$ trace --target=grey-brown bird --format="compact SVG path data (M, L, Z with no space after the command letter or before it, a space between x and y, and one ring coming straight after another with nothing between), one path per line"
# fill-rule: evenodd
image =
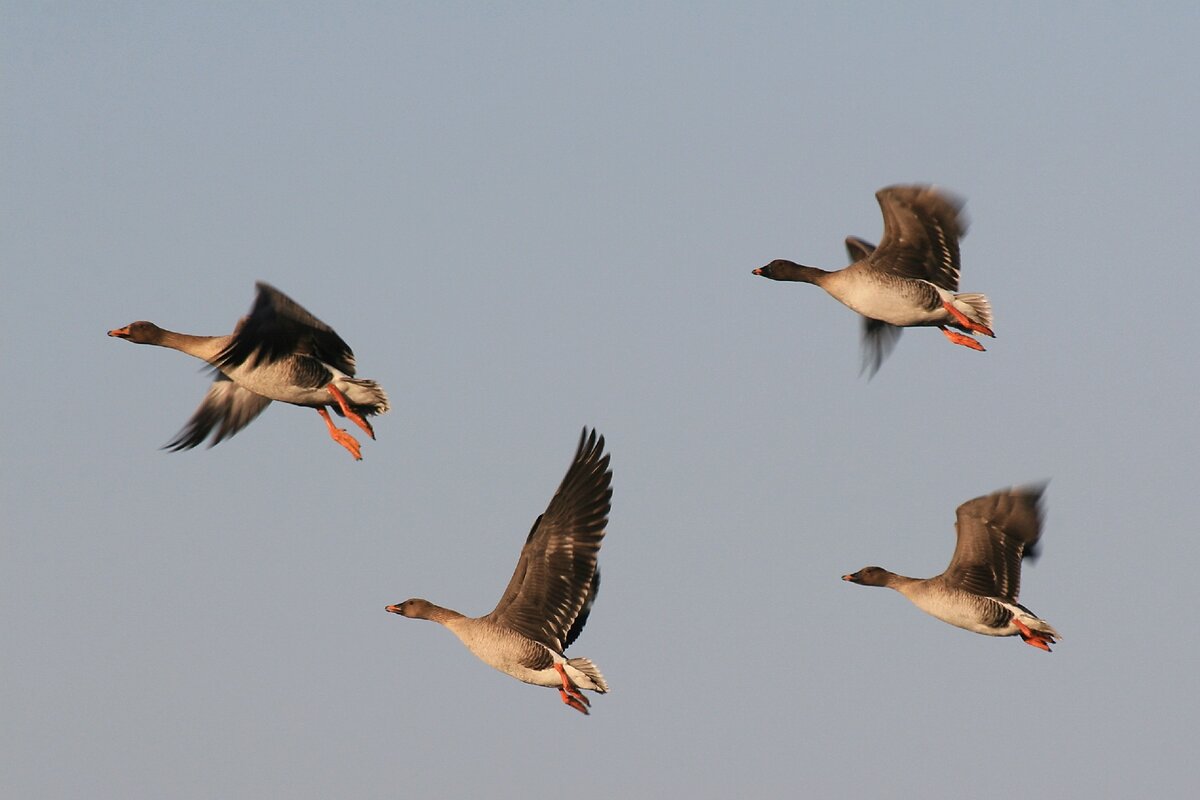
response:
M752 273L778 281L791 281L815 284L863 317L864 367L873 375L887 355L903 327L937 326L951 342L981 351L985 348L968 333L993 336L991 306L985 295L976 293L957 293L960 270L959 240L968 228L962 201L945 191L924 185L886 187L875 193L885 221L883 235L877 247L853 236L845 241L852 263L841 270L829 271L778 259Z
M537 518L522 548L516 568L497 606L485 616L471 617L416 597L387 607L386 611L407 617L432 620L447 628L484 663L525 683L558 688L563 703L587 715L591 703L581 690L606 693L609 687L599 669L588 658L566 657L565 650L578 638L588 618L601 579L596 560L606 529L611 500L609 456L604 453L604 438L585 428L571 465L544 513Z

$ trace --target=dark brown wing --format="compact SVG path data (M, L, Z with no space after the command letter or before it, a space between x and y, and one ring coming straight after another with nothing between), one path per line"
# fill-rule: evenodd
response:
M223 368L235 367L248 362L251 366L278 361L295 355L310 356L350 376L355 375L355 359L351 349L332 328L322 322L286 295L268 284L259 281L255 302L249 314L239 322L231 343L217 358L216 366Z
M872 263L875 268L907 278L926 280L947 291L956 292L958 287L960 267L959 239L966 234L967 220L962 212L963 202L959 198L930 186L892 186L875 193L884 219L884 234L872 257Z
M943 576L950 583L976 594L1016 602L1019 595L1021 562L1024 557L1036 558L1035 549L1041 534L1041 500L1046 484L1004 490L966 502L957 509L957 542L953 557Z
M523 548L515 571L500 601L487 618L544 644L560 654L579 634L597 587L597 557L606 528L611 498L609 456L604 454L604 438L585 428L574 459L546 511L536 520Z
M580 634L585 626L599 588L601 575L598 565L590 582L588 594L582 606L563 643L563 650L570 647Z

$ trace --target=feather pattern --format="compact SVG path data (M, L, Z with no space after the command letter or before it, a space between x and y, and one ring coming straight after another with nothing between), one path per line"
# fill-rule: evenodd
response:
M962 210L963 202L955 196L930 186L890 186L875 193L884 218L884 232L872 260L875 269L907 279L924 280L949 292L956 292L959 284L960 265L959 240L966 232L968 224Z
M1046 487L1042 484L992 494L963 503L957 510L955 551L943 576L947 583L975 594L998 598L1014 604L1019 596L1021 561L1026 556L1036 558L1036 546L1041 534L1042 520L1041 499Z
M573 629L596 590L597 556L606 527L611 498L609 456L603 455L604 439L584 430L572 464L547 509L535 522L520 555L517 566L499 602L487 618L512 629L561 653L579 631Z

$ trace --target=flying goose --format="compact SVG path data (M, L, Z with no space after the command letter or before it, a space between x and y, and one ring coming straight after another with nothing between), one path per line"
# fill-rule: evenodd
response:
M897 590L923 611L954 626L989 636L1020 636L1028 644L1047 651L1061 636L1051 625L1017 602L1020 585L1020 570L1023 557L1035 559L1041 530L1041 500L1044 485L1011 488L965 502L957 508L957 544L949 565L942 574L928 579L909 578L872 565L843 576L843 580L869 586L883 586Z
M333 423L326 406L355 423L374 439L373 428L365 416L386 413L390 406L385 392L373 381L354 378L356 361L350 347L329 327L284 294L266 283L258 282L256 299L249 315L240 320L232 334L225 336L196 336L167 330L144 320L108 331L108 335L137 343L168 347L201 359L211 365L217 373L203 401L183 429L165 447L174 451L193 448L213 433L210 447L243 429L274 400L316 409L327 425L332 438L349 451L356 460L362 460L359 441Z
M581 693L583 689L605 694L609 688L599 669L588 658L568 658L563 653L582 632L600 583L596 557L604 537L611 498L609 456L604 454L604 438L584 428L573 462L544 513L536 519L522 550L515 570L496 608L482 617L469 617L417 597L386 607L386 611L407 617L432 620L450 629L473 654L490 666L528 684L558 688L563 703L586 715L591 702Z
M983 293L957 294L960 270L959 239L965 234L967 223L960 199L929 185L890 186L875 193L884 217L884 233L878 247L852 236L845 241L852 263L841 270L829 271L780 259L754 270L753 274L780 281L797 281L818 285L839 301L863 316L864 368L873 375L895 342L902 327L935 326L953 343L981 351L985 348L967 333L978 333L993 337L991 304ZM948 330L955 327L965 333Z

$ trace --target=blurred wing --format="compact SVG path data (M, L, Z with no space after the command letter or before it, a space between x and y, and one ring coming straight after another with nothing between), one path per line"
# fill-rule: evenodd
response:
M202 402L183 429L163 448L175 451L193 448L203 442L210 432L217 429L209 447L235 434L251 422L270 404L271 400L241 387L222 374L218 373Z
M487 618L546 645L561 654L581 630L597 586L597 558L606 527L611 498L609 456L603 454L604 438L585 428L572 464L545 512L536 520L523 548L515 571L500 601Z
M902 329L879 320L863 316L863 358L860 372L866 372L870 378L878 371L882 363L894 348ZM876 249L875 245L858 237L850 236L845 239L846 249L852 264L867 259Z
M272 363L294 355L309 355L350 376L355 375L355 362L352 350L334 331L286 295L265 283L256 283L258 293L250 313L239 322L229 346L218 356L217 366L224 368L235 367L247 362L253 367L263 363Z
M882 321L867 317L863 317L863 326L862 341L863 347L861 372L866 372L869 377L873 377L879 369L882 363L894 348L902 332L902 328Z
M944 575L948 581L977 594L1015 602L1019 596L1021 560L1026 556L1036 558L1035 549L1041 533L1041 498L1046 485L1012 488L966 502L957 509L957 542L953 557Z

